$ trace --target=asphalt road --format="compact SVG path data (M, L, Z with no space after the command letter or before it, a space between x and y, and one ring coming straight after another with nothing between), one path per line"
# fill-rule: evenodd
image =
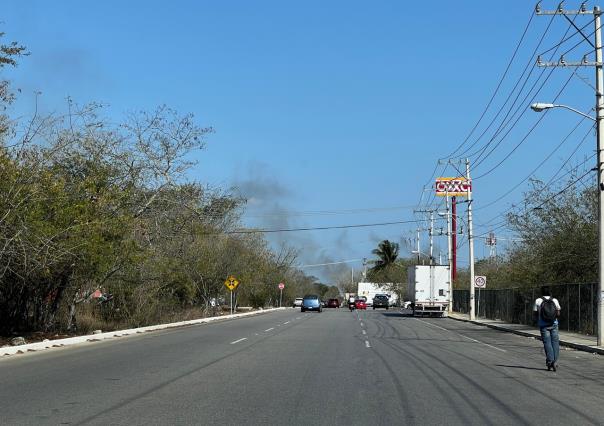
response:
M562 350L559 372L546 372L540 341L448 319L416 319L391 310L350 312L346 309L331 309L319 314L290 309L247 318L141 335L134 337L0 359L0 424L131 424L286 425L309 424L342 425L368 424L389 425L524 425L604 424L604 358L582 352Z

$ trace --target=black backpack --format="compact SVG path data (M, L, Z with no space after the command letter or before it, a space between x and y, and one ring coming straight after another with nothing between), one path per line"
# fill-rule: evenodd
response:
M556 319L557 309L552 296L547 299L542 297L542 302L540 306L540 316L543 321L551 325L553 325Z

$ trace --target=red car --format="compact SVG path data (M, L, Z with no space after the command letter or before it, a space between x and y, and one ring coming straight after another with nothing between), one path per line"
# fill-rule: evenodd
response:
M367 308L366 304L364 300L356 300L355 303L355 308L357 309L361 309L366 310Z

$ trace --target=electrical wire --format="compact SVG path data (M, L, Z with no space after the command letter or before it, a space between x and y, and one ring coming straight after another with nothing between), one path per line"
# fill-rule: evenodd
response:
M504 72L501 77L489 101L485 107L478 120L473 127L462 143L452 152L448 155L440 159L447 159L452 157L471 137L482 121L499 91L503 82L504 81L515 58L531 24L534 16L534 12L531 12L530 17L509 61Z
M533 176L535 172L541 168L558 150L567 142L570 137L580 126L586 119L586 117L582 117L581 119L575 126L562 140L531 172L523 179L503 194L494 200L485 205L475 208L475 211L484 209L489 207L495 204L510 194L531 177ZM586 134L582 139L580 144L578 146L582 144L593 130L594 126L591 126Z
M404 224L422 222L417 220L408 220L404 221L399 221L378 223L364 224L346 225L334 226L316 227L294 228L272 229L242 229L229 231L210 233L205 233L205 235L239 234L257 234L276 233L287 232L310 231L321 230L344 229L356 228L371 227Z

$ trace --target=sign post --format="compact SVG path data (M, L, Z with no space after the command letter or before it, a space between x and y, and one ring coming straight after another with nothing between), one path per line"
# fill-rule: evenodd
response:
M240 282L237 280L235 276L231 275L229 276L228 276L224 283L224 284L230 292L230 314L232 315L234 311L233 306L233 291L236 289Z
M480 290L484 288L486 288L486 280L487 280L486 276L476 276L474 281L474 285L478 290L478 302L477 313L479 316L480 312Z
M282 305L282 296L283 290L285 286L284 283L279 283L278 287L280 291L280 296L279 305L280 309Z

